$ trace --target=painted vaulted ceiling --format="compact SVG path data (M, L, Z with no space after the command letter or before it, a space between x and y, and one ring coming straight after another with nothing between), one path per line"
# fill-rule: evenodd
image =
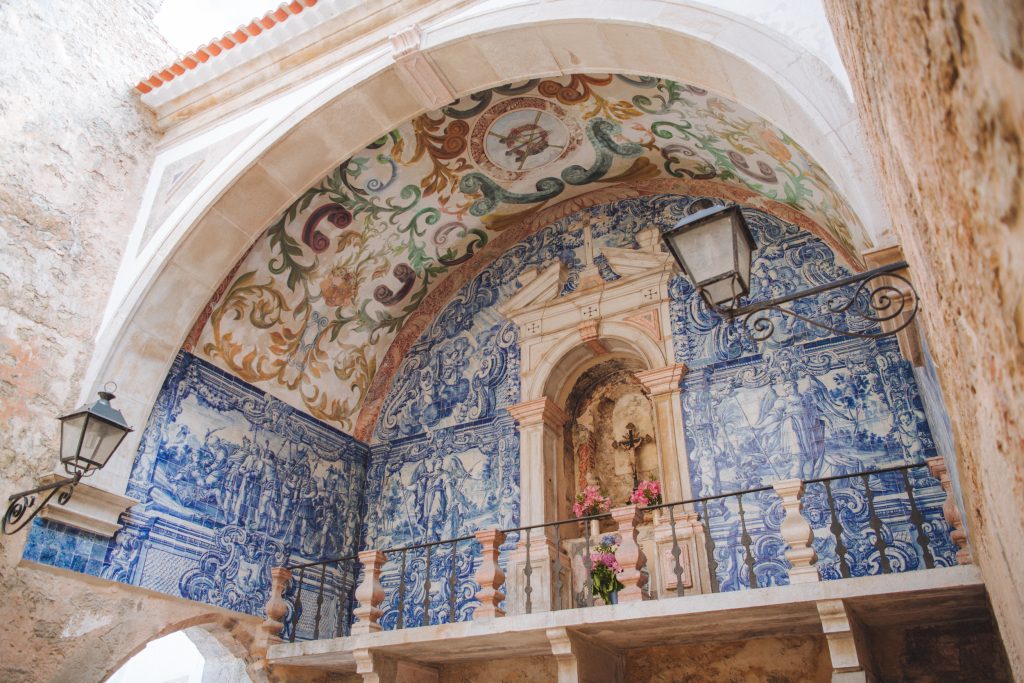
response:
M315 416L358 435L369 435L376 412L360 416L368 395L382 397L398 359L392 343L408 328L440 283L456 280L455 273L513 226L531 222L565 201L663 179L678 179L706 193L772 206L768 210L813 228L850 260L863 246L863 229L829 177L791 137L736 103L690 85L655 78L603 75L575 75L508 85L473 94L437 111L424 114L381 137L299 196L256 242L224 282L186 342L186 347L214 364Z

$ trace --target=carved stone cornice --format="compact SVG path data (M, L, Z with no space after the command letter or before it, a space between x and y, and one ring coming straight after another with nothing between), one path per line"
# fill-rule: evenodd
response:
M679 384L688 371L688 367L681 363L634 373L635 377L652 396L656 396L680 390Z
M568 421L568 417L564 411L548 397L541 398L513 405L506 407L509 413L521 427L543 424L554 429L562 427Z

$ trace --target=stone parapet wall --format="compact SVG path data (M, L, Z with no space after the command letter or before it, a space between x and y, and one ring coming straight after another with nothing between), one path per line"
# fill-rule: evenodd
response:
M1022 198L1024 111L1024 6L1011 1L929 0L883 3L866 0L828 0L825 4L858 101L863 124L872 141L886 200L923 301L923 323L938 370L954 428L970 540L987 585L1011 663L1018 677L1024 675L1024 601L1018 574L1024 560L1022 501L1024 497L1024 436L1024 208Z

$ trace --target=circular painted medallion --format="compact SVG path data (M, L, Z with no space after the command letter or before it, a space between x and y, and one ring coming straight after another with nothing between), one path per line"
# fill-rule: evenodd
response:
M579 146L583 136L580 128L560 106L544 99L533 97L517 97L504 100L487 109L476 122L472 131L470 145L471 155L476 164L493 177L506 180L516 180L534 171L566 157Z

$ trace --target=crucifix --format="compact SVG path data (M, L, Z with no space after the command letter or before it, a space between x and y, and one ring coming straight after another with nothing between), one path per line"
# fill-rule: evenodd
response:
M634 491L639 484L637 468L638 451L645 443L649 443L654 439L649 435L642 435L638 432L634 423L631 422L626 424L626 432L622 439L613 441L612 446L617 449L626 451L631 453L631 458L630 463L633 481Z

